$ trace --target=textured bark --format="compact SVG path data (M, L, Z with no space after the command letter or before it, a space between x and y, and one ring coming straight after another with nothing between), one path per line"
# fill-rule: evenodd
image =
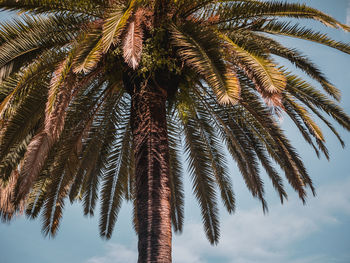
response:
M169 174L169 153L167 136L166 113L165 102L166 104L166 93L163 89L157 88L152 88L146 85L141 85L141 87L136 87L132 93L132 98L131 121L134 144L135 166L136 186L136 194L139 242L138 241L139 263L149 262L166 263L171 263L171 236L170 197Z

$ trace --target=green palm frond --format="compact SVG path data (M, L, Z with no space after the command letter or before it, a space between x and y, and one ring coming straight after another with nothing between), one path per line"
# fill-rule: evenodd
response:
M338 90L331 84L320 70L315 64L311 62L309 58L302 54L294 48L288 48L284 46L277 41L259 34L246 30L239 30L233 34L229 34L231 39L238 44L245 49L249 48L250 52L258 50L260 54L261 52L265 53L268 49L272 54L279 56L288 60L294 64L297 67L304 71L306 74L320 83L326 92L327 92L332 96L339 99L340 94Z
M44 129L34 136L28 146L21 169L21 178L18 183L17 188L17 202L25 198L35 180L39 174L43 167L50 150L60 136L65 124L66 109L69 105L72 98L71 92L67 87L67 82L65 85L58 93L58 99L52 111L45 116ZM89 78L87 77L84 82L79 83L78 87L81 87L88 82ZM77 88L75 92L77 92Z
M307 27L301 27L297 24L290 22L282 22L273 20L267 22L263 21L263 23L259 23L252 25L250 29L254 31L266 33L276 35L287 36L291 37L298 38L314 42L334 48L348 54L350 53L350 46L349 44L334 40L327 35L327 34L316 31Z
M68 161L70 156L76 152L76 147L71 147L77 145L81 139L84 132L86 124L95 116L99 107L96 108L96 104L101 104L105 99L100 93L103 86L98 81L90 90L90 86L86 87L80 93L84 94L85 92L87 97L83 96L78 96L67 112L65 124L65 127L59 140L51 150L54 151L52 159L47 163L48 167L50 180L47 186L47 192L45 198L45 202L43 206L42 219L43 223L42 230L45 235L55 235L58 229L63 210L65 199L69 193L70 186L73 182L72 174L68 173L65 173L66 167L69 163ZM68 136L70 140L65 140ZM85 99L89 97L89 101Z
M272 119L269 111L259 100L253 93L244 93L245 99L241 101L242 109L247 119L249 118L249 123L254 126L257 131L265 137L265 146L271 156L279 165L284 171L289 182L295 190L299 193L299 196L304 202L306 194L304 187L309 186L314 194L314 190L312 182L299 156L294 148L290 143L276 123L275 119Z
M192 178L193 190L196 197L201 208L202 218L206 235L209 241L213 244L218 243L219 233L219 228L218 211L216 199L215 182L215 177L210 166L210 158L207 151L203 151L203 148L207 150L201 136L200 131L195 121L190 118L183 123L185 139L185 148L188 158L189 172Z
M131 137L129 121L129 116L124 112L120 118L123 118L114 124L118 128L118 132L115 133L116 141L113 146L113 148L107 162L108 164L105 175L103 177L103 186L102 184L103 193L101 197L101 208L99 228L101 237L108 239L111 237L121 204L122 201L128 188L127 188L129 176L128 170L130 163L130 145Z
M208 84L210 88L212 88L216 95L219 103L228 104L235 104L239 98L240 88L239 82L232 68L228 65L225 62L222 55L216 47L221 45L217 34L210 30L205 30L196 28L196 25L191 23L186 25L180 29L173 25L171 29L173 44L177 47L177 51L182 60L190 67L194 69Z
M93 159L98 157L99 153L98 148L96 151L96 144L100 144L100 148L104 148L101 144L103 139L98 137L104 133L103 128L95 126L102 125L101 114L97 115L103 102L99 102L97 107L92 107L92 112L89 119L86 120L84 128L79 139L79 145L77 145L78 150L79 160L77 163L77 167L76 172L74 176L74 180L70 188L69 198L72 204L76 199L81 200L84 189L84 184L89 176L93 171L96 164ZM120 102L120 94L119 94L114 103ZM96 98L97 101L101 99L99 95ZM101 83L97 83L98 86L101 86ZM84 114L82 111L80 114ZM85 99L88 97L84 97Z
M23 80L28 80L23 82L21 78L4 82L1 85L11 84L13 88L11 92L7 97L9 99L2 102L5 112L3 112L1 117L5 124L2 128L0 149L1 149L0 160L6 155L13 145L15 145L23 140L27 136L28 132L32 132L33 128L37 125L39 120L43 120L42 116L46 99L47 89L49 80L46 74L49 69L44 66L50 66L53 60L47 60L48 64L38 65L34 64L32 69L30 66L21 77L23 76ZM35 77L32 80L31 77Z
M0 164L0 168L1 180L6 182L10 176L12 172L20 163L20 162L23 158L26 151L27 147L35 132L35 128L33 132L28 134L26 138L22 141L16 144L12 147L11 148L9 152L3 159Z
M68 0L23 0L19 1L15 0L0 0L0 9L14 11L28 12L32 12L36 14L47 13L72 13L79 14L83 13L88 14L94 16L101 16L102 14L101 10L106 6L106 1L100 0L78 0L73 2Z
M230 38L225 35L220 35L228 44L227 48L231 58L230 58L233 62L233 64L238 65L253 82L255 87L269 105L276 106L281 106L280 97L280 93L285 89L286 83L286 78L283 72L273 62L271 58L260 57L251 53L238 45Z
M179 135L180 135L178 130L179 120L174 120L174 116L168 116L167 120L168 124L168 129L169 151L170 175L171 203L171 214L172 224L175 232L182 232L183 228L184 214L184 194L182 178L182 161L180 156L181 142Z
M35 85L47 81L50 70L58 60L62 58L66 53L58 52L59 53L49 51L39 56L31 63L26 67L21 70L14 75L7 78L0 83L1 92L3 96L3 99L0 104L0 113L1 117L9 118L10 112L14 112L16 108L23 102L32 89L35 89Z
M84 181L82 185L81 191L84 209L84 214L92 216L94 214L94 210L98 196L99 182L103 176L107 163L110 152L115 140L116 118L111 116L115 115L114 110L118 100L116 99L119 94L108 98L103 108L99 111L97 113L91 127L90 134L87 139L86 149L82 151L87 153L84 157L83 161L87 160L87 166L83 167L85 171L84 176Z
M249 146L246 134L240 128L236 119L237 113L234 111L228 112L228 109L218 108L218 105L213 100L213 96L209 93L205 93L209 97L206 99L202 97L201 99L204 106L211 114L219 132L220 136L225 143L230 154L237 163L238 166L248 188L254 197L258 197L262 204L263 210L267 212L267 205L264 196L264 189L262 181L260 177L257 159L254 150ZM230 113L235 115L231 117Z
M78 52L74 59L73 65L73 69L75 73L88 73L92 71L97 65L101 58L103 54L103 49L101 37L102 30L100 25L96 22L91 28L89 32L83 34L82 39L77 43L76 48Z
M274 1L241 1L237 2L225 1L219 1L217 8L210 8L211 12L221 17L219 23L227 23L231 21L238 21L247 19L251 19L275 17L282 17L304 19L309 19L316 20L327 26L344 29L344 30L349 31L350 27L337 21L336 19L318 10L303 4ZM208 12L203 14L208 15Z
M325 155L328 160L329 158L328 150L324 144L325 140L321 130L312 119L310 115L307 110L296 102L289 96L286 94L284 94L284 99L283 103L287 113L292 119L303 135L307 142L313 145L310 139L309 134L314 137L320 149ZM307 130L303 128L301 123L303 123Z
M283 181L274 167L272 163L266 150L266 145L260 141L264 141L265 138L262 138L262 135L253 128L249 126L242 122L242 129L247 129L249 132L246 133L249 140L250 145L254 150L258 158L269 177L271 181L273 186L277 192L280 198L282 204L286 198L287 200L287 194L284 188Z
M305 81L298 77L293 75L288 75L288 84L286 89L290 94L294 96L301 101L307 104L310 104L326 113L339 123L343 127L348 130L350 130L350 117L345 113L343 109L325 95L319 91L314 87Z
M126 26L128 21L131 16L136 5L139 0L131 0L128 6L125 6L120 3L115 4L109 9L105 20L103 25L102 36L102 43L103 49L102 47L103 52L107 52L112 44L116 43L120 35Z
M69 186L72 182L72 178L66 173L64 173L67 161L72 153L75 149L69 146L72 144L74 145L78 139L78 135L70 136L70 140L65 141L64 145L60 146L60 149L55 151L57 154L54 159L50 173L50 181L47 187L47 192L45 198L45 202L43 206L42 219L43 222L42 227L42 231L44 235L54 236L57 232L62 215L65 203L65 198L68 194Z
M174 1L178 6L177 10L183 18L189 16L207 5L212 4L215 2L211 0L197 0L191 1L181 0L178 0Z
M232 134L225 133L221 135L223 138L227 136L226 145L231 155L237 162L238 166L248 188L251 192L253 196L258 198L261 202L262 206L264 212L268 210L267 204L264 195L264 185L259 173L258 160L256 154L254 150L249 144L249 140L236 120L227 114L222 117L225 122L229 130L224 132L228 132Z
M264 199L263 186L258 175L257 165L257 161L252 161L257 157L267 172L275 188L279 194L282 202L283 202L283 198L288 198L283 186L282 180L271 164L264 150L266 147L264 143L260 143L260 141L265 141L264 133L260 131L257 131L255 125L251 125L251 121L248 117L247 114L241 111L230 111L230 115L233 119L240 118L239 124L241 128L233 126L233 121L229 121L225 112L227 109L220 109L216 103L212 100L210 96L206 98L198 93L197 93L206 110L211 114L213 120L215 120L215 124L220 132L221 137L226 144L227 148L232 156L237 162L240 170L246 181L248 188L250 189L254 196L258 196L262 203L263 209L267 209L266 201ZM243 143L244 147L240 149L239 136L235 136L243 131L247 131L240 135L245 139L240 141ZM252 176L256 177L255 182L251 180ZM243 159L248 157L249 160ZM247 168L248 165L251 168Z
M211 161L211 165L216 179L216 182L220 190L222 199L226 208L229 213L233 213L235 209L235 200L231 180L227 172L228 171L227 162L223 152L222 146L214 128L216 123L212 121L214 116L207 112L205 108L200 107L200 102L197 102L197 113L196 120L199 126L202 139L205 144Z
M26 216L31 219L33 219L37 218L45 202L45 199L47 191L47 185L49 184L49 180L47 175L43 175L45 176L41 176L33 186L32 190L28 197L26 201Z
M0 82L4 79L8 77L12 72L13 67L13 63L10 63L0 68Z
M87 17L78 17L54 15L42 16L37 17L25 16L21 19L18 19L13 22L3 24L0 33L4 37L2 45L1 43L0 68L10 63L21 64L29 63L31 58L32 59L39 55L43 52L51 48L59 47L68 44L75 37L83 22L87 21Z
M211 106L207 104L207 109L211 111L218 123L219 129L230 153L237 163L249 189L253 194L261 199L263 207L266 209L266 203L263 197L263 190L261 182L258 175L257 164L255 154L257 154L273 182L281 197L286 196L285 192L281 183L281 179L276 175L263 157L264 157L259 149L255 150L256 146L250 142L254 139L249 139L254 133L258 135L259 140L262 141L269 154L281 167L285 172L287 178L302 199L302 201L305 197L304 185L308 185L313 190L312 183L296 152L295 151L271 117L269 109L260 102L258 97L248 91L244 90L243 97L241 103L243 107L236 107L235 111L226 109L222 109L216 113L215 106ZM247 127L252 129L252 133L241 133ZM239 128L240 124L234 120L238 117L243 128ZM228 114L237 117L228 119ZM223 115L221 118L219 114L221 110Z

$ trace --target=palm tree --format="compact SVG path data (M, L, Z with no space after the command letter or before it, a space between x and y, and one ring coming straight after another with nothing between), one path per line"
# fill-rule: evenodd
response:
M267 210L263 185L259 171L259 164L265 169L282 202L287 198L282 179L274 166L280 167L288 181L304 203L308 188L314 193L314 187L300 157L281 129L278 117L288 115L318 156L323 153L329 159L324 136L315 121L314 116L326 124L344 147L344 143L324 112L346 129L350 131L350 118L337 104L341 94L305 55L295 49L284 46L272 36L286 36L308 40L350 53L350 45L336 41L324 34L298 25L297 19L317 20L327 26L350 31L349 27L315 9L302 4L247 0L154 0L150 1L136 0L0 0L0 9L22 12L20 17L0 25L0 216L7 222L17 213L23 211L32 219L41 214L44 235L56 235L66 200L82 202L85 215L94 215L97 200L100 199L100 236L107 239L111 237L121 204L124 199L134 203L134 227L138 234L139 262L171 262L171 240L172 230L181 232L183 224L183 195L181 147L183 143L195 195L200 205L205 233L212 245L219 240L219 226L217 196L218 191L228 212L235 212L235 201L224 152L225 147L236 162L248 188L253 196L261 200L263 211ZM275 61L276 57L284 58L318 82L325 93L302 78L288 71Z

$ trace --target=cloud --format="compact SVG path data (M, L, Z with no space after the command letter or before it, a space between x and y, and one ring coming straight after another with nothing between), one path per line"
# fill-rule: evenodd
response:
M137 262L137 253L136 251L125 246L120 244L108 244L107 247L107 251L106 255L99 257L93 257L86 261L86 263L120 263L133 262Z
M334 262L326 259L326 255L315 255L308 258L295 259L296 255L293 254L291 247L300 241L308 237L327 226L341 223L339 220L339 214L345 214L350 215L350 194L348 190L350 187L350 180L345 180L347 181L325 186L319 189L318 198L311 198L307 206L303 206L296 201L292 201L283 206L277 205L272 206L268 215L263 215L260 208L256 208L249 210L238 211L236 215L223 218L222 223L221 232L222 234L219 245L215 247L210 246L204 236L201 224L196 223L185 225L184 234L176 238L174 244L174 263L180 263L193 262L197 263L212 262L205 259L209 258L221 258L221 262L230 263L271 262L309 263L314 262ZM188 259L184 258L184 255L188 255ZM184 254L178 257L179 252Z
M346 215L349 219L350 209L350 179L318 188L318 198L311 198L306 206L301 205L297 200L290 201L283 206L275 204L271 206L269 214L263 215L260 207L238 211L235 215L222 217L220 244L213 248L206 239L200 222L186 223L183 235L175 235L173 245L173 263L207 263L212 262L223 263L275 263L279 262L292 263L348 262L349 256L343 261L336 259L323 254L304 256L298 255L298 251L293 250L293 247L303 240L324 229L333 225L342 224L341 215ZM137 256L136 246L132 249L120 244L110 244L107 248L106 256L90 258L86 263L103 263L136 262Z

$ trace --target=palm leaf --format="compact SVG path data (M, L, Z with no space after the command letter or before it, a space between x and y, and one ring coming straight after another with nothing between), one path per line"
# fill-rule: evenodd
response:
M124 6L124 5L120 3L116 3L109 9L104 22L103 27L102 36L102 40L103 52L105 53L108 51L112 44L115 44L119 37L122 32L126 26L128 21L131 16L138 1L139 0L131 0L128 6Z
M301 101L312 105L325 112L329 115L343 127L348 130L350 130L350 118L337 104L308 83L300 78L293 75L289 75L288 80L287 91Z
M254 1L244 1L234 2L223 0L225 1L219 1L217 8L210 8L210 11L221 17L219 23L227 23L234 20L256 19L260 17L283 17L303 19L312 19L320 22L327 26L344 29L344 30L349 31L350 27L339 22L332 17L318 10L304 4L273 1L266 2ZM207 15L212 13L204 13Z
M202 218L206 235L210 243L214 244L218 242L219 234L218 207L217 209L215 186L215 177L210 167L210 159L208 155L206 147L201 138L200 133L195 122L190 118L183 123L185 139L185 148L188 158L189 172L191 176L193 185L193 190L196 197L201 208Z
M245 73L254 83L256 88L269 105L281 106L280 99L280 92L285 89L286 83L286 78L281 70L279 70L275 64L270 59L257 56L247 51L238 45L231 39L225 35L220 35L228 44L228 51L231 56L231 58Z
M123 39L123 56L126 63L135 70L138 66L141 58L143 40L142 42L143 32L139 19L134 20L136 21L131 21L128 26L125 37Z
M118 142L115 144L108 160L109 165L108 165L105 176L103 178L103 194L101 197L101 212L99 228L100 226L100 235L108 239L111 237L125 191L125 187L129 178L128 168L129 166L129 151L131 135L128 116L123 116L124 120L121 120L116 123L120 130L119 132L115 134Z
M90 32L83 34L82 39L76 46L76 49L79 51L75 57L73 64L73 71L76 73L88 73L95 69L103 54L103 47L101 37L101 29L98 23L91 28Z
M21 0L20 2L16 0L0 0L0 8L4 10L8 10L26 12L32 12L37 14L44 13L56 13L60 12L64 13L71 12L77 14L83 13L88 14L95 16L102 15L101 10L105 5L105 1L97 0L98 1L86 0L81 0L73 2L68 0L52 0L48 1L42 0Z
M219 102L225 104L235 104L239 98L240 88L239 82L232 68L226 64L222 57L222 53L218 52L217 46L221 46L217 34L210 30L201 30L191 23L184 26L180 29L173 25L171 29L171 32L173 44L177 48L177 52L180 57L189 67L194 69L208 84L214 91Z
M51 48L64 45L68 43L73 39L83 22L86 21L86 17L79 18L68 16L51 15L53 16L35 17L26 16L22 19L15 20L14 22L2 25L1 32L5 41L1 45L0 64L0 68L14 61L21 64L27 61L20 60L18 59L28 57L32 53L37 55Z
M180 154L180 149L181 141L178 133L177 128L179 124L173 120L175 116L169 116L169 113L167 117L168 129L169 153L169 160L170 174L169 178L171 193L171 216L173 228L175 232L182 232L183 228L184 214L184 193L182 179L182 168Z

